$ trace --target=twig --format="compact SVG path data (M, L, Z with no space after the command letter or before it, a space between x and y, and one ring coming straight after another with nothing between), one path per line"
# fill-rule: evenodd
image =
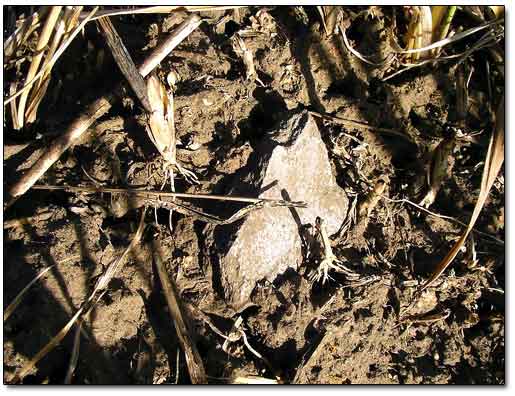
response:
M84 113L75 120L68 128L61 137L57 138L44 154L35 163L9 190L10 200L6 203L5 209L9 207L35 183L59 158L96 120L100 117L108 112L115 100L116 94L110 93L98 99L88 106ZM183 22L169 37L162 45L155 49L143 64L139 68L140 74L145 77L158 64L192 31L201 24L201 19L196 15L192 15Z
M189 328L184 315L175 285L166 272L161 258L159 253L159 249L154 249L154 260L167 304L169 309L169 313L174 323L180 345L185 354L187 367L193 384L207 384L208 382L206 374L202 360L195 344L191 336L191 331Z

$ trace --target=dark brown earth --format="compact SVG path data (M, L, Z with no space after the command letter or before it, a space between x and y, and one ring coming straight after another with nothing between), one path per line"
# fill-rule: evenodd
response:
M200 318L190 313L197 345L211 383L221 383L223 378L256 375L272 378L275 373L286 383L403 384L503 384L505 380L504 314L505 310L504 175L501 171L475 228L498 239L475 233L476 265L470 264L470 243L440 279L424 293L411 313L419 318L448 311L449 316L431 323L399 323L399 314L464 229L459 224L429 215L411 206L381 200L369 216L359 216L345 234L334 236L334 252L355 271L373 281L361 286L351 285L336 273L326 285L311 284L306 273L317 264L308 259L298 271L289 270L272 282L261 282L252 292L251 303L236 313L224 300L219 270L210 259L214 227L175 212L172 233L168 227L168 211L157 209L158 225L149 209L144 237L84 324L79 358L72 384L190 383L187 369L152 260L152 248L159 243L168 274L176 282L181 300L202 310L225 335L241 314L249 343L271 363L271 368L237 341L230 355L221 349L224 341ZM351 127L316 119L338 184L359 204L378 179L386 180L385 196L420 202L428 153L440 140L456 118L456 67L444 61L433 67L416 68L385 82L381 81L395 69L373 68L361 62L346 49L340 35L326 36L315 7L251 7L201 14L209 20L189 36L158 69L163 78L173 69L178 77L174 98L179 161L199 175L200 184L193 187L178 178L176 190L193 193L228 194L234 186L234 176L245 164L261 138L281 120L302 109L331 114L403 133L409 139L363 127ZM32 287L12 316L4 324L4 382L10 383L16 373L65 325L93 289L96 279L127 247L137 227L141 209L129 209L125 197L31 190L4 214L4 307L45 267L56 264L49 274ZM37 124L22 131L13 131L8 112L4 111L4 186L11 184L42 154L44 147L78 115L84 106L122 78L94 24L89 24L56 65L48 94L40 108ZM146 166L160 157L144 131L145 115L134 97L126 97L105 116L45 174L38 184L92 185L91 178L110 186L144 185L159 190L164 178L159 173L148 179ZM479 191L484 159L492 127L481 104L488 92L484 76L484 51L468 58L475 71L469 86L470 106L465 133L484 131L472 142L460 142L452 154L452 169L430 210L468 222ZM343 8L348 37L359 52L379 59L390 50L387 28L393 24L392 8L379 8L370 13L363 7ZM123 16L112 19L136 63L169 31L184 18L184 12L169 15ZM73 346L73 331L21 382L63 384ZM260 83L247 78L244 63L233 50L232 37L245 28L255 33L244 41L253 56ZM223 203L201 203L203 210L226 218L240 208ZM458 12L456 22L470 28L474 23ZM98 51L105 50L104 60L98 63ZM398 9L396 23L405 24ZM4 78L18 78L11 70Z

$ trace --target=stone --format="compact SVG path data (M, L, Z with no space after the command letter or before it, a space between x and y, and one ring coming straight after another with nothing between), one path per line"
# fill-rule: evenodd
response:
M302 244L300 231L302 226L308 224L314 225L317 215L324 219L329 235L336 233L344 222L348 206L348 198L344 191L337 185L329 160L327 150L314 119L306 110L294 115L279 125L278 129L264 137L251 156L247 165L235 179L232 194L253 191L262 198L283 199L307 202L307 208L270 207L252 212L236 225L219 227L217 243L221 282L227 302L236 308L244 306L249 300L256 283L264 279L273 282L278 275L282 274L289 268L297 270L303 261Z

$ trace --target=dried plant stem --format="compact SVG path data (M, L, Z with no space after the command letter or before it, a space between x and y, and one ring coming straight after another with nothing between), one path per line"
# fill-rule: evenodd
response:
M194 194L156 191L118 188L111 188L91 186L76 187L68 186L38 185L34 185L31 189L44 190L54 190L78 193L82 192L101 193L119 193L133 195L137 195L157 198L162 197L190 199L203 199L227 201L250 203L258 203L265 202L282 206L301 207L306 207L305 202L279 200L262 198L255 198L235 196L229 196L205 194Z
M32 123L35 119L38 106L45 94L49 84L50 78L50 74L52 65L48 65L53 62L54 55L57 51L60 43L69 36L73 27L77 24L77 17L83 7L82 6L74 7L66 6L64 10L63 15L58 22L51 44L41 68L43 73L39 81L35 82L34 87L26 114L27 123Z
M187 367L193 384L207 384L208 382L203 363L192 336L192 332L188 325L175 285L166 272L165 268L159 253L159 249L154 249L154 260L167 304L169 309L169 313L174 323L180 345L185 354Z
M24 294L28 291L30 287L46 274L48 271L54 267L54 265L47 267L39 272L34 279L28 283L14 299L4 311L4 315L3 317L4 323L10 317L13 312L17 307L21 301Z
M504 162L504 150L505 146L504 142L505 128L505 99L503 94L495 116L495 128L492 133L485 161L481 184L480 192L470 220L463 233L444 258L438 264L428 279L417 289L412 300L406 308L405 307L400 315L402 318L407 312L413 308L425 289L432 285L444 272L451 264L458 254L461 248L465 243L477 220L486 200L492 186Z
M445 14L443 20L440 24L437 38L438 40L442 40L446 38L449 32L450 26L456 10L458 6L448 6ZM437 56L441 53L441 48L437 49L433 50L434 55Z
M424 47L412 49L404 50L400 48L396 51L399 54L410 54L419 53L431 50L445 46L449 44L460 40L470 35L478 32L491 26L499 24L504 22L504 18L503 18L487 23L481 25L467 30L450 37L443 39Z
M56 139L48 149L36 162L9 190L10 199L7 203L6 208L10 206L33 185L85 131L100 117L108 112L115 100L116 96L113 92L98 99L88 106L84 112L70 125L63 135ZM191 33L200 24L201 20L197 15L192 15L183 22L170 36L163 44L156 48L139 69L140 74L145 77L156 66L188 35L185 32Z
M74 340L72 352L69 365L65 379L63 384L71 384L72 379L77 365L79 355L80 347L80 337L82 326L82 322L78 322L76 326L74 337Z
M127 80L132 89L146 110L151 114L152 111L147 94L146 85L141 74L139 72L123 42L116 30L109 17L99 18L98 22L107 44L118 66Z
M69 36L73 33L75 26L79 24L79 17L84 6L72 6L74 7L67 6L65 12L70 11L70 15L65 18L66 23L66 27L64 35L64 40L67 40ZM93 19L97 12L96 10L95 13L86 13L87 22Z
M45 71L39 80L34 83L34 88L31 93L28 103L28 107L25 115L27 124L33 123L35 121L38 107L46 92L50 79L50 69L46 67L50 62L60 43L66 29L66 23L71 14L71 8L66 6L62 18L61 16L56 24L56 28L49 48L46 54L45 59L40 69L45 70Z
M163 43L157 46L149 57L140 65L139 70L140 74L145 77L175 48L185 39L201 24L202 20L198 15L191 15L179 25Z
M11 102L10 105L11 113L11 117L13 124L13 128L16 130L20 129L20 127L18 123L18 117L17 106L16 102ZM16 91L16 87L17 85L15 81L14 80L12 83L11 81L9 93L13 95Z
M385 59L379 62L374 62L370 61L364 56L359 52L352 47L348 40L346 33L346 29L341 28L343 29L340 29L344 43L346 47L352 54L365 63L375 67L378 67L391 63L395 57L394 53L389 54Z
M33 58L26 77L25 84L29 86L20 97L18 108L18 124L20 128L24 126L24 120L25 108L28 97L30 87L33 84L26 84L32 81L38 69L43 56L45 47L46 47L52 33L54 27L59 17L62 7L63 6L53 6L45 22L43 29L39 38Z
M13 383L17 383L27 375L32 369L41 359L58 345L64 338L72 327L75 322L79 320L79 324L81 320L81 315L90 311L92 307L96 304L103 295L103 293L93 300L91 305L83 305L75 314L70 320L52 340L45 345L27 364L23 367L19 373L15 375L10 382Z
M364 128L376 131L382 133L390 134L401 137L411 142L411 138L407 135L392 129L386 128L377 127L370 125L366 123L353 120L346 119L328 114L324 114L312 111L308 112L314 116L320 118L337 123L354 127L359 128Z
M97 19L106 16L112 16L140 14L161 13L166 14L175 11L201 12L204 11L218 11L241 8L246 6L147 6L149 7L144 7L132 9L104 9L93 19Z

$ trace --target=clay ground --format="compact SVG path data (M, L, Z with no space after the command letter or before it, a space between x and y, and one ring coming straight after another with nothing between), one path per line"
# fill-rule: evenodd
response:
M375 281L351 287L338 273L328 283L312 285L305 273L316 264L308 261L299 271L290 270L272 282L262 282L255 288L249 305L237 313L224 302L218 275L208 256L213 226L175 212L172 232L168 228L168 211L159 208L156 225L153 211L148 209L143 239L84 324L73 384L190 383L188 372L152 260L154 245L159 244L168 275L176 282L181 301L201 309L225 335L238 316L242 316L249 343L270 362L270 368L238 341L228 353L222 349L224 340L202 319L191 314L195 339L211 383L240 375L279 376L286 383L335 384L503 384L505 380L504 316L505 310L504 169L493 188L475 228L486 234L474 234L477 262L471 262L469 242L443 276L423 294L412 314L422 318L447 311L449 315L433 322L399 323L399 311L410 303L415 291L463 232L462 225L427 214L410 205L381 200L368 216L358 218L345 234L334 238L334 252L356 272ZM419 201L424 182L427 153L445 134L445 124L456 119L456 70L450 62L406 72L385 82L392 69L368 66L347 51L340 35L326 36L315 7L249 7L236 10L203 13L207 19L160 65L159 74L166 77L172 69L177 77L175 93L175 124L179 141L178 160L199 175L200 184L193 187L178 177L176 190L193 193L228 194L234 182L233 175L244 165L261 137L292 112L303 109L330 114L407 134L409 139L377 130L316 119L338 184L359 204L379 177L387 182L384 196ZM8 382L69 320L92 290L99 275L124 252L136 230L141 208L132 209L124 196L31 190L4 214L3 271L4 308L43 267L56 266L32 288L4 326L4 382ZM8 112L4 111L4 186L14 182L42 153L46 145L107 87L123 79L94 24L90 24L56 65L48 97L40 107L37 124L21 132L12 130ZM145 131L145 118L136 98L128 95L105 116L45 174L38 184L89 185L92 179L110 186L144 185L159 190L164 177L160 172L149 178L146 166L160 157ZM459 143L453 152L449 174L430 210L467 223L477 198L491 126L481 104L487 93L480 54L469 59L475 70L469 88L471 106L466 121L468 132L484 131L472 142ZM387 30L394 17L391 7L363 13L365 6L343 9L348 38L364 56L388 53ZM137 64L161 37L184 19L184 13L165 15L129 15L112 19ZM44 357L22 383L63 383L73 347L73 330L54 351ZM244 42L253 55L259 81L246 78L245 64L233 49L233 35L245 29L253 32ZM202 210L225 218L239 209L225 203L202 203ZM465 16L459 15L458 23L472 26ZM397 24L402 24L402 12L396 12Z

